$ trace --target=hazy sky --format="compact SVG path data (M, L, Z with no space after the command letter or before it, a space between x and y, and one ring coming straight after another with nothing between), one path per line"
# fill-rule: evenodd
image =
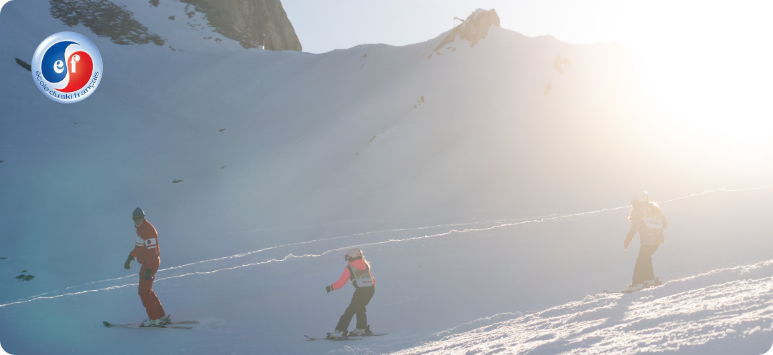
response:
M528 36L551 35L563 41L578 44L619 42L639 55L646 68L651 90L675 117L673 128L685 132L685 142L700 140L746 154L758 161L773 157L773 146L769 137L773 134L773 105L767 104L773 95L773 41L773 22L769 18L773 11L773 1L739 1L727 2L654 0L650 1L574 0L379 0L342 1L281 0L300 39L304 52L319 53L370 43L384 43L397 46L426 41L452 28L454 17L465 18L477 8L496 9L503 28L516 31Z

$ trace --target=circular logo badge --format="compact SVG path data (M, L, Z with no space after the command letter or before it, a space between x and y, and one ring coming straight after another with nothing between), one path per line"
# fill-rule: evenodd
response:
M80 101L93 94L101 81L103 68L101 55L95 45L85 36L72 32L59 32L47 38L39 45L34 54L31 65L33 79L39 90L52 100L62 103L72 103Z

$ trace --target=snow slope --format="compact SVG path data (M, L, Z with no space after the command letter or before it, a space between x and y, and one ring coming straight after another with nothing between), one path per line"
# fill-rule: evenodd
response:
M770 332L773 326L773 280L770 269L773 259L760 263L713 270L709 272L670 281L667 285L630 295L616 294L587 295L583 300L571 302L537 312L525 314L500 314L466 324L435 335L439 339L400 352L396 354L521 353L548 354L586 354L678 352L684 354L725 354L736 353L761 354L770 348Z
M770 321L764 310L769 299L748 289L767 287L767 263L746 274L728 270L679 281L715 270L768 261L771 189L713 192L664 203L670 223L666 242L655 256L656 270L668 283L661 288L636 295L600 296L600 290L627 284L637 249L622 251L629 195L637 189L650 188L655 199L677 198L719 186L764 186L768 176L739 177L716 163L703 150L687 146L661 129L666 122L654 117L632 71L630 54L619 45L571 46L549 37L531 38L496 27L473 48L461 40L437 52L432 50L444 36L406 47L372 44L321 54L244 50L236 42L206 40L207 26L168 21L168 16L184 17L184 5L164 0L155 8L144 2L123 2L148 29L166 39L165 45L118 45L79 26L71 28L50 17L46 0L10 1L0 13L0 161L0 258L0 310L0 343L10 354L130 354L142 349L165 354L334 353L426 352L438 349L464 353L474 345L486 349L532 349L536 353L660 350L702 353L740 347L754 354L770 343ZM103 56L106 74L95 95L76 105L60 105L43 98L15 57L29 61L37 44L49 34L70 29L91 37ZM137 264L130 273L120 268L135 238L129 215L136 205L143 207L158 230L163 263L154 288L172 317L202 321L193 331L164 330L144 332L142 345L133 330L103 328L101 321L136 322L145 317L136 293ZM330 332L349 300L351 287L326 295L322 289L341 274L345 249L360 246L373 265L379 287L368 311L373 328L391 335L349 343L305 342L302 336ZM678 304L703 306L708 290L719 306L697 312L635 311ZM689 329L664 341L651 326L664 320ZM485 331L471 331L484 321L467 322L508 312L524 316L496 316ZM574 314L601 306L606 309L584 313L590 329L570 319ZM628 341L614 340L621 329L639 331ZM37 277L27 283L13 279L23 269ZM564 334L551 322L570 318ZM572 62L556 71L556 55ZM543 335L538 328L557 335L526 342ZM724 294L748 295L736 301Z

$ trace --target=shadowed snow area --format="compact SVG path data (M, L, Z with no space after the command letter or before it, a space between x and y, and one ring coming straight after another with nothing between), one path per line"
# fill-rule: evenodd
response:
M121 45L95 34L81 22L71 27L52 17L48 0L16 0L4 6L0 15L0 286L0 343L9 354L340 354L423 353L607 353L672 352L702 354L763 354L773 339L770 307L773 194L770 175L738 175L729 162L738 162L720 147L705 147L682 141L665 117L655 115L638 80L634 56L619 44L571 45L547 36L532 38L493 25L475 45L458 37L436 50L449 33L409 46L369 44L322 54L245 49L235 41L217 37L201 12L189 15L180 1L110 1L165 43ZM16 58L29 62L39 42L59 31L77 31L95 42L104 60L104 78L92 96L78 104L61 105L44 97ZM101 322L138 323L147 317L137 293L139 267L121 268L136 238L130 213L139 205L158 231L161 263L153 288L171 319L200 321L191 329L107 329ZM661 203L670 224L652 263L664 286L630 295L604 295L603 289L620 289L630 282L639 240L623 251L631 193L644 188ZM331 331L352 298L352 286L326 293L344 270L343 254L351 247L363 248L378 285L367 311L372 330L390 335L345 342L305 341L304 335L322 336ZM27 282L16 279L21 273L36 276Z

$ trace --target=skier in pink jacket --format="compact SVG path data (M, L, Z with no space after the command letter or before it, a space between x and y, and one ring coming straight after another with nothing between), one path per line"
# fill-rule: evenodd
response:
M375 293L375 280L370 270L370 265L364 258L362 251L358 247L348 251L345 255L345 260L349 263L338 281L331 285L326 287L326 292L339 289L345 286L346 282L350 281L355 288L351 303L340 318L334 333L329 334L329 338L341 338L350 335L368 335L372 334L367 323L366 307ZM357 317L356 328L353 332L347 332L348 327L355 313Z

